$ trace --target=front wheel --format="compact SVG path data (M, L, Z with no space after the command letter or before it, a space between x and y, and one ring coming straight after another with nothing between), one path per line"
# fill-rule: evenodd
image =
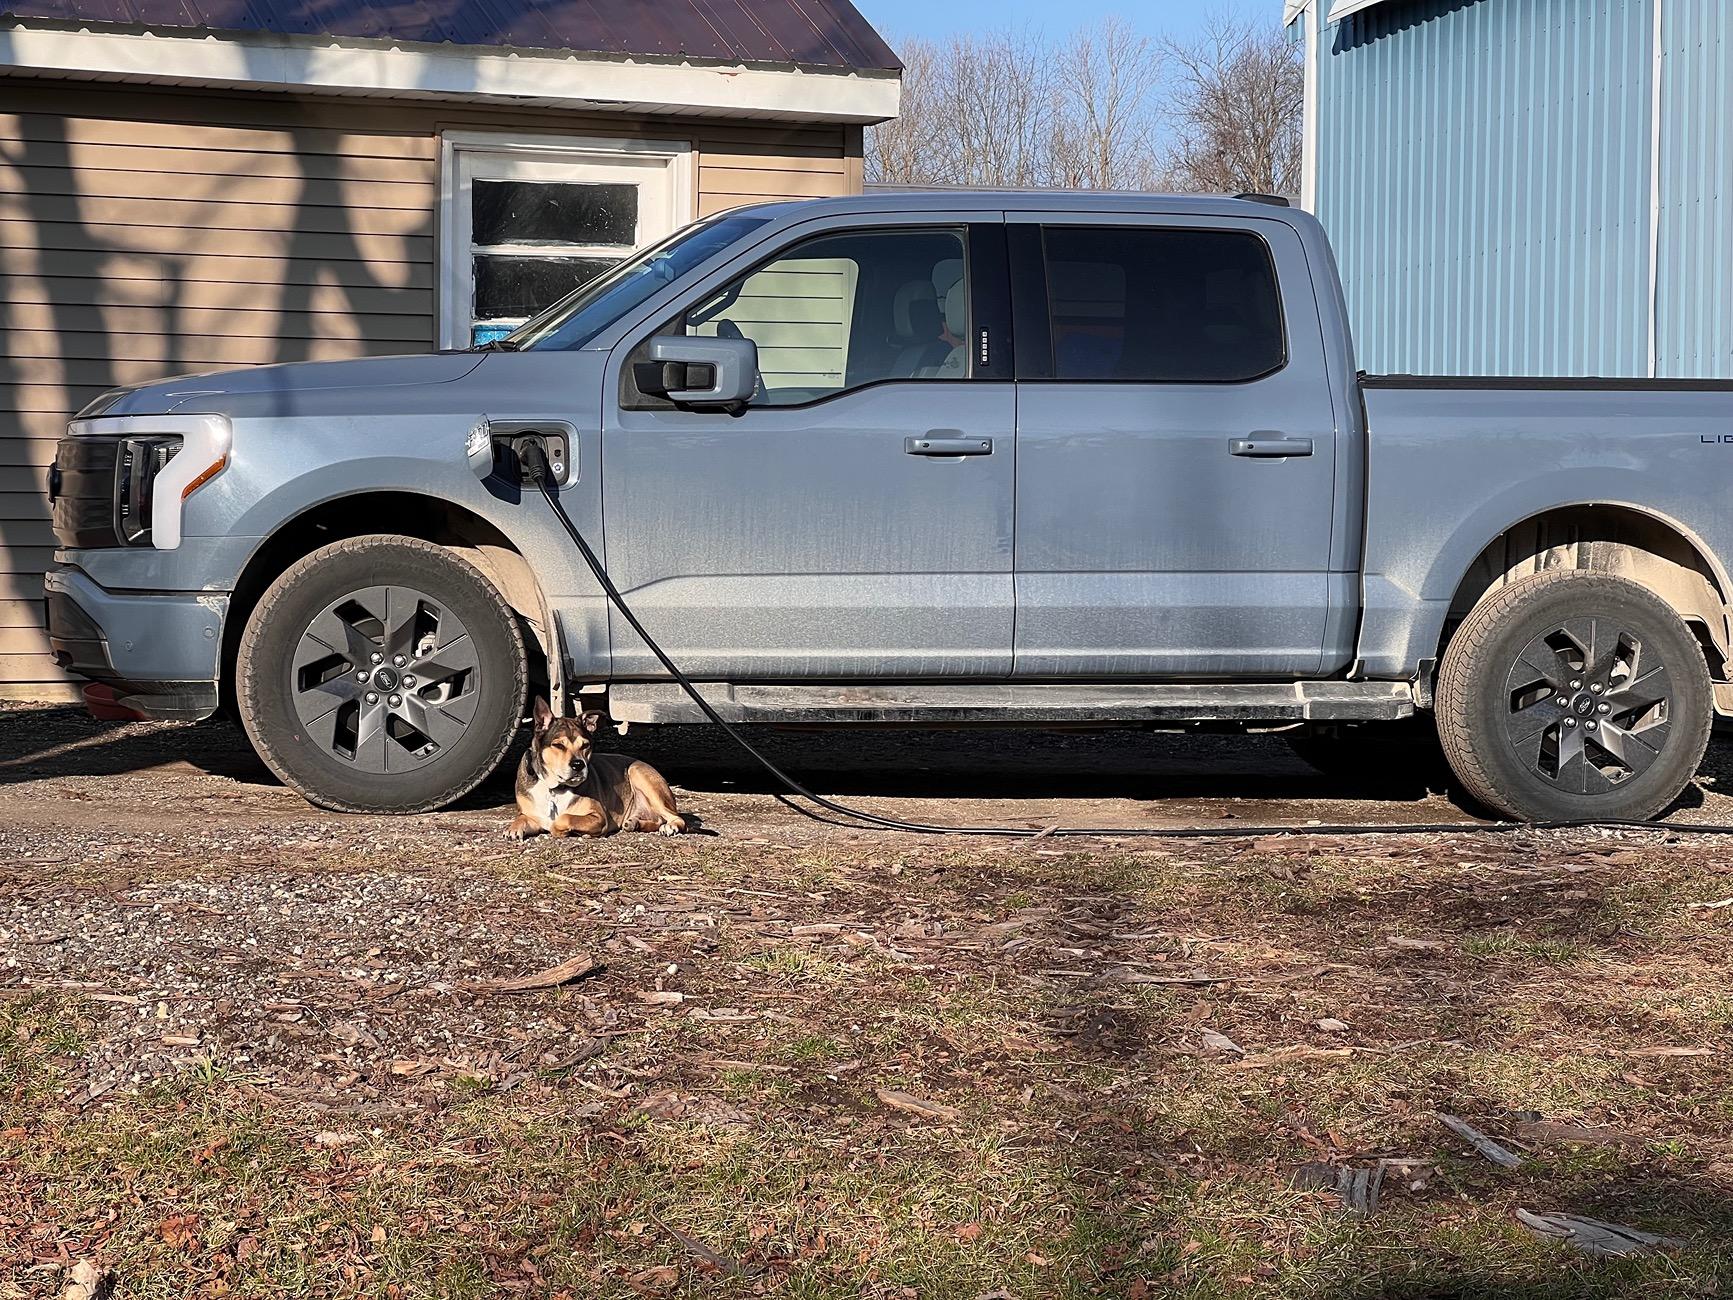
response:
M251 617L238 649L236 695L243 726L262 759L284 782L318 806L346 812L411 813L431 810L455 801L493 773L511 745L522 715L526 686L525 648L513 612L482 574L447 548L404 536L369 536L332 543L298 561L267 590Z
M1448 646L1441 665L1436 704L1440 738L1451 768L1471 796L1501 813L1527 821L1647 820L1670 806L1690 783L1705 752L1712 719L1712 688L1702 650L1677 613L1654 593L1624 578L1567 569L1530 576L1501 589L1472 610Z

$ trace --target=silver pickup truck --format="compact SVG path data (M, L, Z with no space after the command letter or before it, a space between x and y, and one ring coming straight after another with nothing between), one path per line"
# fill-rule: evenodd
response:
M634 725L699 721L700 714L607 599L522 466L545 462L564 507L646 628L726 718L745 722L1286 727L1309 754L1350 754L1381 726L1431 712L1453 770L1471 796L1503 814L1535 820L1650 818L1679 797L1702 757L1715 711L1730 712L1728 562L1733 555L1733 385L1712 382L1374 377L1358 374L1332 255L1319 224L1276 200L992 192L882 195L745 208L689 226L480 351L230 370L111 391L78 415L50 472L58 559L45 584L50 635L60 661L146 716L188 719L232 708L270 768L310 800L333 809L408 812L443 806L484 780L514 743L531 689Z

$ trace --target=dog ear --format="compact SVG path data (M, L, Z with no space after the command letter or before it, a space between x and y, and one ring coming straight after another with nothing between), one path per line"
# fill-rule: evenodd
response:
M592 711L583 714L580 720L580 724L584 732L594 735L599 729L603 716L600 712Z
M545 731L554 719L550 706L546 700L538 696L534 701L533 707L534 727L537 732Z

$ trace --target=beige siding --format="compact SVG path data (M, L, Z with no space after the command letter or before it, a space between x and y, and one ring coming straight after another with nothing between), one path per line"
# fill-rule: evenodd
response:
M498 111L389 101L318 102L273 95L215 95L0 80L0 409L0 694L54 696L67 688L47 657L40 622L40 575L53 550L42 483L55 441L75 409L110 386L221 366L425 350L436 338L438 273L435 240L440 132L452 129L687 140L697 155L695 207L702 215L747 203L858 192L862 185L859 128Z

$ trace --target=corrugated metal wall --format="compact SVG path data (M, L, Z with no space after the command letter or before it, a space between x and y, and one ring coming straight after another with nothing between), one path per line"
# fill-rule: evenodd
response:
M1733 267L1733 214L1724 203L1733 137L1726 115L1733 46L1726 0L1393 0L1321 29L1317 72L1317 209L1336 243L1354 319L1360 365L1373 372L1643 375L1650 373L1652 297L1657 368L1662 375L1733 375L1733 312L1726 284ZM1655 14L1664 5L1658 279L1651 293Z
M1727 188L1733 177L1733 125L1728 119L1733 59L1733 8L1726 0L1664 0L1662 38L1660 211L1656 308L1658 373L1669 376L1733 378L1733 209Z

